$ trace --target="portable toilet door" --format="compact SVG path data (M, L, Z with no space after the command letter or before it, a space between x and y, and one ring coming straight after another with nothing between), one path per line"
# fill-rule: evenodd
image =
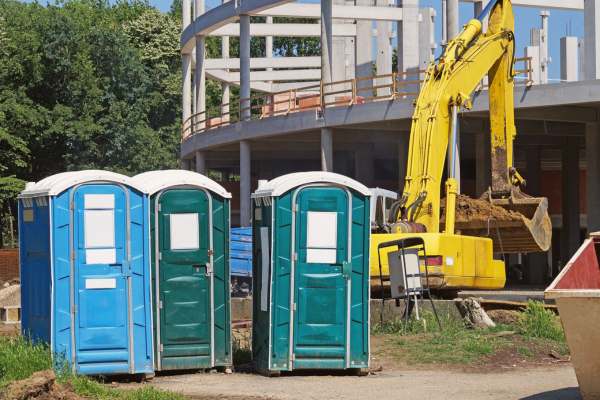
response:
M21 287L23 302L23 333L37 340L49 341L56 363L67 362L75 372L83 374L153 374L150 287L148 268L147 223L147 204L144 196L126 176L110 172L90 170L53 175L27 187L19 196L19 215L21 258ZM45 242L47 251L41 254L34 251L40 244ZM46 322L40 323L40 309L45 311Z
M370 222L369 189L356 181L338 174L322 172L305 172L286 175L261 184L253 195L254 203L253 235L254 239L253 356L258 371L272 375L284 370L307 369L367 369L369 361L369 252Z
M203 175L184 170L148 171L132 178L150 196L151 212L152 273L155 304L155 370L195 369L232 366L231 339L229 243L230 229L230 195L223 187Z

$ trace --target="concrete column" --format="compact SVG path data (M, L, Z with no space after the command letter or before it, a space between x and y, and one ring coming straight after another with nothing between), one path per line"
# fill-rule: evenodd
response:
M195 153L195 168L196 172L202 174L206 174L206 152L201 150L197 150Z
M403 16L402 20L397 22L397 28L398 36L397 45L398 73L415 73L419 68L419 0L398 0L398 6L402 8L403 12ZM412 85L414 87L406 87L400 90L402 91L414 92L416 88ZM406 78L410 80L415 80L415 75L410 75Z
M544 84L548 83L548 72L549 64L551 61L549 54L548 45L548 19L550 15L550 11L544 10L540 12L541 19L540 40L540 67L541 80Z
M249 120L251 116L250 103L250 61L250 17L247 15L240 15L240 39L239 37L240 44L240 106L241 120ZM246 108L245 111L241 109Z
M205 10L205 4L204 0L194 0L194 19L195 19L204 14Z
M273 56L273 36L266 36L265 39L265 57L268 58L272 58ZM272 24L273 22L273 17L267 15L266 19L266 23L268 24ZM272 68L268 68L267 70L272 70Z
M541 82L540 76L539 47L537 46L527 46L525 49L525 56L530 58L532 72L531 73L531 79L533 82L533 84L540 84Z
M222 94L221 105L221 112L225 121L231 120L228 114L230 109L229 103L230 101L230 85L226 82L222 82L221 85ZM230 54L229 37L224 35L221 39L221 57L225 59L229 57ZM222 3L226 3L226 0L223 0ZM229 70L227 69L224 71L228 72Z
M196 125L196 129L203 129L206 125L206 123L200 121L207 121L208 117L205 112L206 110L205 75L205 38L202 36L196 36L196 44L195 48L196 52L196 60L194 77L195 95L195 112L198 116L196 121L194 121Z
M321 0L320 6L321 12L321 80L325 83L332 82L332 55L333 35L332 28L333 24L332 19L332 0Z
M442 0L441 6L442 20L442 45L446 44L448 40L447 21L447 0Z
M542 165L541 162L541 147L537 146L527 148L525 153L526 157L526 169L527 185L525 189L526 193L533 196L541 196ZM548 259L546 253L530 253L525 258L526 267L524 271L525 279L528 284L539 285L544 284L546 280L548 267Z
M356 179L368 187L373 187L375 175L374 166L374 146L371 144L360 144L359 148L355 151L354 164L355 175Z
M453 39L458 35L459 31L459 0L446 0L446 14L447 22L446 20L447 30L447 40L449 41Z
M585 70L585 53L584 40L582 39L578 39L578 80L585 80L586 75Z
M536 196L541 196L541 182L542 176L541 151L541 147L535 146L537 147L528 147L525 152L526 158L526 177L527 177L525 190L529 195Z
M488 4L490 0L475 0L474 3L474 18L478 18L478 17L483 11L483 10ZM488 19L490 19L486 16L482 22L483 24L483 31L487 30Z
M387 21L376 21L377 37L377 46L376 67L377 75L392 74L392 60L391 37L391 22ZM379 88L377 91L377 96L389 96L391 91L387 88ZM388 6L389 0L376 0L376 6ZM390 84L390 79L379 79L376 83L377 85Z
M586 133L585 137L586 145L586 169L587 191L586 195L587 211L587 228L588 232L594 232L600 230L600 142L600 125L597 123L588 123L586 126Z
M561 80L570 82L573 81L577 81L577 79L579 69L578 38L570 36L572 37L562 37L560 40L560 62Z
M580 218L579 195L579 149L577 141L570 139L565 142L562 151L562 216L561 245L561 258L563 266L580 246Z
M420 9L419 37L419 42L418 46L419 52L419 70L426 70L430 63L434 58L434 52L437 47L435 39L435 22L436 12L434 8L429 7Z
M410 132L401 132L399 136L398 153L398 192L401 198L404 188L407 171L408 154L409 148Z
M320 142L321 154L321 167L322 171L333 172L333 133L331 128L321 128L321 138Z
M191 54L182 54L182 72L183 76L182 101L182 122L184 125L184 129L187 129L188 120L192 113L192 98L191 85L192 75L191 71L192 67L191 63L192 59ZM188 129L187 134L191 133Z
M183 170L189 170L190 160L181 158L183 159L180 159L180 168Z
M240 226L245 227L250 226L251 214L251 150L250 143L245 140L241 140L240 143Z
M585 54L585 79L589 80L600 79L600 42L599 38L600 34L600 0L584 0L584 32Z
M182 0L182 29L185 30L185 29L191 22L191 0Z
M356 78L365 78L373 75L372 24L372 20L356 20L356 27L357 33L354 44L355 46L354 52L355 56L355 72L354 74ZM357 88L372 87L372 81L367 79L357 82ZM362 6L372 6L372 0L356 0L356 4ZM371 96L368 92L358 90L358 95Z
M491 169L490 162L491 158L490 139L489 129L477 133L475 136L475 160L476 164L475 169L475 184L476 196L480 196L490 187L491 173Z

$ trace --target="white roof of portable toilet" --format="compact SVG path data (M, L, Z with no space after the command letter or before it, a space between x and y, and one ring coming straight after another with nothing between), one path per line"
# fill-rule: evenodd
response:
M366 196L371 196L371 191L364 185L346 176L330 172L314 171L316 172L301 172L284 175L258 185L259 186L252 196L253 198L268 197L276 197L281 195L294 188L308 184L315 183L331 183L343 186L348 187Z
M100 170L84 170L82 171L75 171L59 173L45 178L37 182L31 182L27 184L25 190L20 193L19 198L27 198L45 196L55 196L72 187L82 183L99 181L114 182L126 185L138 190L143 191L135 184L130 177L115 172Z
M222 186L213 180L201 174L187 170L158 170L143 173L136 175L132 179L138 186L142 187L144 192L151 195L165 189L176 186L194 186L204 188L211 191L224 198L231 198L231 194Z

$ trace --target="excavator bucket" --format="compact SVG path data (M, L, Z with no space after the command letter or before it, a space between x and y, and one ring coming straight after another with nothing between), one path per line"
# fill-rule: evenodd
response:
M552 229L551 222L548 212L548 202L546 197L532 197L516 190L509 198L492 199L487 192L482 198L475 200L461 195L457 200L457 212L455 229L464 235L490 237L493 241L494 252L507 254L512 253L546 252L551 246Z

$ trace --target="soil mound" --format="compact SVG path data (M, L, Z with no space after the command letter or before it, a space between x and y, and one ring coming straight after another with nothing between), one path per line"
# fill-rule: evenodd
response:
M475 221L485 221L489 220L500 221L520 221L523 217L523 215L515 211L505 209L505 208L491 204L489 201L482 199L474 199L464 195L458 195L456 201L456 223L465 223ZM445 222L445 211L446 199L444 198L441 203L441 220Z
M11 400L83 400L83 398L74 393L66 386L56 383L56 378L55 374L51 369L34 373L31 377L11 383L4 392L0 394L0 399Z

